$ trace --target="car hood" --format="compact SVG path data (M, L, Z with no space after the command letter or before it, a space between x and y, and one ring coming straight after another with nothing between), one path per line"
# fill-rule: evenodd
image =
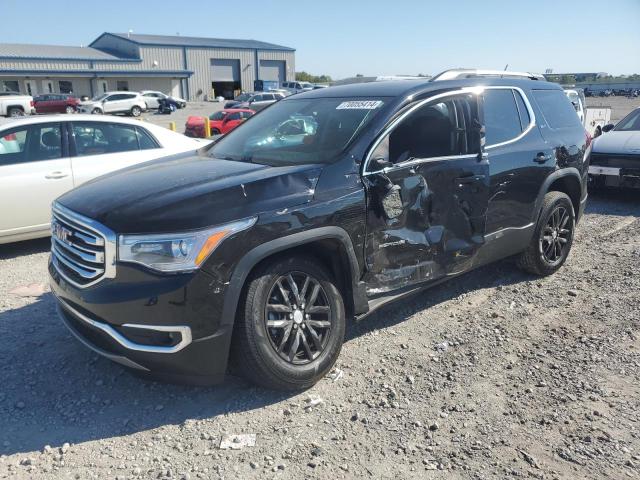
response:
M595 153L624 154L640 154L640 131L616 131L614 130L598 137L594 142L593 151Z
M320 165L303 165L283 167L273 167L264 165L215 159L204 154L181 154L145 163L97 178L61 196L56 202L82 215L94 219L118 233L158 233L198 229L256 215L262 212L288 208L311 201L321 170Z

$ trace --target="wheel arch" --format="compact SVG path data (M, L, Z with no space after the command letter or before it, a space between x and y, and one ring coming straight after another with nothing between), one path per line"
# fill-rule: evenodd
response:
M581 205L583 197L583 187L580 172L575 168L571 167L555 171L547 177L541 188L536 201L536 207L534 210L534 217L531 221L536 222L539 213L546 194L551 191L558 191L567 194L571 200L576 218L578 221L581 210Z
M223 306L222 325L232 325L235 321L239 300L248 278L262 264L280 255L289 254L298 254L315 257L320 261L328 264L330 271L334 276L343 297L347 314L354 315L367 308L366 293L363 285L359 280L359 265L353 245L349 236L343 228L329 225L279 238L262 244L248 252L240 261L233 271L224 300Z

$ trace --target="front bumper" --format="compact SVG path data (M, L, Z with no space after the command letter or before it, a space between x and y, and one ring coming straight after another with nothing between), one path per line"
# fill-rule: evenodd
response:
M211 291L211 277L203 272L180 275L157 275L129 266L119 267L119 278L106 279L88 288L75 287L61 277L50 260L49 267L51 290L55 297L59 316L72 334L93 351L122 365L164 381L195 384L214 384L223 380L226 369L232 328L219 322L220 314Z
M614 155L594 154L591 159L591 163L589 167L589 177L591 182L602 186L632 188L640 188L640 155Z

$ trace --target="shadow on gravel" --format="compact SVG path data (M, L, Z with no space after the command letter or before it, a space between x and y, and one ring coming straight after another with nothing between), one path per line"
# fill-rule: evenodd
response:
M345 342L372 331L393 326L402 323L418 312L428 309L456 297L482 289L513 286L522 282L533 280L537 278L518 269L512 260L507 259L483 267L450 280L439 285L416 293L410 296L387 305L357 323L352 323L347 329Z
M49 251L51 245L51 241L49 237L38 239L14 243L10 244L0 245L0 260L6 259L10 259L22 256L45 252Z
M60 446L65 442L76 443L104 439L151 429L170 424L181 424L188 419L210 419L230 413L251 411L290 398L292 393L273 392L254 387L235 377L228 376L224 384L213 387L194 387L163 384L135 377L119 366L94 354L73 338L57 317L51 293L24 307L0 313L0 455L42 450L45 445ZM215 437L220 434L217 424L212 421L210 434ZM238 431L246 429L244 425L238 425Z
M596 214L629 215L640 217L640 190L605 188L604 188L589 191L589 199L586 206L585 213Z

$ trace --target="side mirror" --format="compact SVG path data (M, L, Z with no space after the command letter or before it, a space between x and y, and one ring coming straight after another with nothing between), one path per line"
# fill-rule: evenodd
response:
M383 170L386 168L389 168L393 166L392 162L389 161L383 157L376 157L371 159L370 163L373 171L375 172Z
M612 130L615 126L615 125L610 123L610 124L605 125L602 129L603 132L608 132Z

